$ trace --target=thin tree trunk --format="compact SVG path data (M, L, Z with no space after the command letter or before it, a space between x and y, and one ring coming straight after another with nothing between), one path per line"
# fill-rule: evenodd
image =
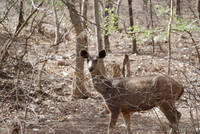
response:
M173 0L171 0L171 11L170 18L168 26L168 75L172 74L171 73L171 68L170 70L171 62L171 27L173 19Z
M15 33L16 33L21 26L24 22L24 20L25 22L24 17L23 4L24 6L23 2L25 1L21 0L20 3L20 8L18 21L18 25L17 25Z
M109 28L108 30L109 24L109 16L110 4L110 0L106 0L105 3L105 9L104 16L105 14L104 19L104 30L105 28L104 35L104 40L105 50L108 52L112 51L110 49L109 34Z
M81 49L83 49L85 48L88 41L87 42L87 37L86 35L82 36L80 36L84 31L84 29L81 23L82 22L80 17L73 3L68 1L69 0L62 0L64 4L68 7L70 15L71 20L73 25L74 26L77 37L76 42L76 64L75 75L74 77L75 81L73 89L73 96L77 98L87 98L88 96L86 94L87 92L84 85L84 60L81 58L79 52L80 54Z
M176 15L180 16L181 15L180 8L180 4L181 4L180 0L176 0Z
M143 10L146 10L147 12L147 6L148 0L143 0Z
M148 7L148 2L151 3L149 4L150 6L150 8L151 8L152 5L151 5L150 4L152 3L150 0L143 0L143 12L144 10L146 12L145 16L146 22L146 27L148 30L151 24L151 22L149 20L149 12ZM151 10L153 9L150 9ZM151 13L150 12L150 14L151 14Z
M54 44L56 45L55 48L56 53L58 50L58 45L55 44L59 44L58 43L60 39L60 24L58 20L57 12L56 8L56 4L55 0L51 0L52 4L54 18L55 28L55 37Z
M152 6L152 2L153 1L149 0L150 4L150 13L151 25L151 29L153 29L154 28L153 19ZM153 36L151 37L153 49L153 54L155 52L155 48L154 41L154 37Z
M88 0L82 0L82 7L81 11L82 9L81 14L83 17L82 21L83 19L83 26L86 30L87 26L87 14L88 4Z
M98 1L94 0L94 11L95 15L96 29L97 43L97 50L100 51L103 49L102 39L101 35L100 20L99 9L99 5Z
M198 15L199 21L200 19L200 0L196 0L196 4Z
M166 0L167 5L170 7L171 0Z
M128 0L129 12L129 18L130 24L131 30L134 25L133 17L132 4L132 0ZM135 36L133 40L132 38L132 53L137 53L137 47L136 43L136 39ZM135 34L131 35L134 36L134 35Z
M103 48L102 39L101 34L100 21L99 8L99 4L97 0L94 0L94 12L95 16L96 28L97 44L97 52L99 53ZM101 72L103 75L106 75L104 64L103 60L99 61L102 63L100 63L102 67L100 68L102 69Z
M122 1L123 0L118 0L117 3L116 9L115 10L115 14L119 17L115 19L117 19L114 25L115 26L116 26L118 30L119 28L119 22L120 12L120 8Z

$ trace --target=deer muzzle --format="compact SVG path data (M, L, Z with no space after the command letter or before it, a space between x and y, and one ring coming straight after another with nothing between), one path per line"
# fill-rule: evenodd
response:
M92 67L90 67L88 68L89 72L91 72L95 69Z

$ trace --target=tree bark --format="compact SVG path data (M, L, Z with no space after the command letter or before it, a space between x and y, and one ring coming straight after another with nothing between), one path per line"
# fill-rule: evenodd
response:
M180 8L180 4L181 4L180 0L176 0L176 15L180 16L181 15Z
M150 15L151 25L151 29L155 28L154 27L153 20L153 16L152 7L153 9L152 5L152 1L150 0L149 0L150 4L149 3L150 7ZM154 38L153 36L151 37L153 49L153 54L155 51L155 47L154 43L155 45Z
M82 36L80 36L84 31L84 27L82 25L82 21L76 9L75 8L74 3L70 2L67 0L62 0L64 4L68 7L72 23L75 29L76 35L77 35L76 44L76 64L74 80L75 79L73 90L73 96L77 98L87 98L88 96L86 94L87 92L85 88L84 81L84 61L79 54L81 49L85 49L87 42L87 37L86 35Z
M99 4L97 0L94 0L94 11L95 15L96 29L97 43L97 52L99 53L103 48L102 39L101 34L100 21L99 8ZM99 61L102 63L100 63L102 67L101 70L102 68L101 73L104 75L106 75L104 64L103 60Z
M166 0L167 5L170 7L171 0Z
M82 22L83 20L83 26L86 30L87 26L87 14L88 4L88 0L82 0L82 5L81 14L83 17Z
M24 20L25 22L24 17L23 4L24 6L23 2L25 2L21 0L20 3L19 17L18 20L18 25L17 25L15 33L16 33L21 26L24 22Z
M104 40L105 50L108 52L112 51L110 49L109 35L108 31L109 32L108 28L109 26L109 16L110 4L110 0L106 0L105 3L105 9L104 16L105 14L104 19L104 30L105 28L104 35Z
M115 26L116 26L118 30L119 28L119 22L120 12L120 8L122 1L123 0L118 0L117 3L116 9L115 10L115 14L119 17L115 19L117 19L114 25Z
M148 0L143 0L143 10L146 10L147 12L147 6Z
M101 35L100 20L99 9L99 5L98 1L94 0L94 12L95 16L96 28L97 44L97 50L100 51L103 49L102 39Z
M54 47L57 54L58 51L58 43L60 40L60 24L58 18L56 6L56 1L55 0L51 0L52 8L54 17L55 31L55 36L54 45L57 45Z
M196 0L196 4L198 15L199 21L200 19L200 0Z
M130 26L133 32L133 28L132 27L134 26L133 15L132 4L132 0L128 0L129 12L129 16ZM137 53L137 47L136 40L135 36L132 40L132 53ZM134 35L135 34L131 35L134 36Z
M168 75L172 74L171 73L171 27L173 19L173 0L171 0L171 5L170 3L171 7L170 10L171 10L169 23L168 24Z

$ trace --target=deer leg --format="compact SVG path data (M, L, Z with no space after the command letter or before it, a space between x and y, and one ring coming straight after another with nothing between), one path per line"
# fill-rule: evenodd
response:
M164 114L170 123L171 126L169 126L173 129L170 130L170 134L179 134L177 133L178 127L178 123L181 116L181 113L178 111L176 109L173 104L168 102L165 102L160 105L160 109Z
M107 105L105 103L104 106L105 110L104 110L107 115L108 113L109 115L110 111Z
M120 109L118 108L114 108L116 109L110 109L110 119L109 123L108 134L112 134L117 121L120 111Z
M130 113L128 112L123 112L122 110L123 117L125 121L127 128L128 133L126 134L131 134L131 128L130 124L131 126Z
M100 117L104 117L109 114L110 114L110 111L107 105L105 104L103 104L104 110L99 113L100 115Z

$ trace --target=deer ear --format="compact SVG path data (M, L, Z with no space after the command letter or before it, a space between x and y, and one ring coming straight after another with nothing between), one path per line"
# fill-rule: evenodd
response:
M80 57L87 58L88 58L89 55L87 51L85 50L81 50L80 55L82 56Z
M99 53L99 57L97 58L105 58L106 54L106 51L105 50L101 50Z

